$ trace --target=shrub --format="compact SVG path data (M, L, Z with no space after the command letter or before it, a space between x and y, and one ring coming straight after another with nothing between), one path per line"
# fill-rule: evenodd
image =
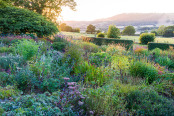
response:
M13 83L13 76L8 74L9 73L4 72L0 72L0 86L4 87L8 85L12 85Z
M153 42L155 39L155 34L153 33L143 33L142 35L141 33L139 40L141 44L148 44L148 42Z
M118 54L116 55L120 54L124 54L126 51L126 49L122 46L118 44L111 44L107 47L106 52L109 53L111 55L115 55Z
M80 49L77 45L72 45L67 48L63 58L63 62L69 62L67 63L71 64L75 63L76 64L82 60L82 55L83 55L81 50Z
M54 38L53 42L66 42L65 38L64 40L64 35L60 35L58 34L54 36Z
M174 44L162 43L154 43L150 42L149 44L148 42L148 50L152 50L156 48L160 48L162 50L167 50L171 47L170 46L174 48Z
M112 25L110 25L108 29L107 36L109 38L115 38L119 39L120 37L119 38L120 32L120 31L116 26Z
M130 64L130 73L133 77L137 77L144 78L146 79L147 83L151 84L158 76L158 71L153 65L149 63L145 63L140 61L134 61L134 62Z
M105 34L100 32L100 33L97 34L97 37L105 37Z
M159 95L155 91L151 90L147 89L149 90L138 90L131 92L130 93L126 98L127 105L126 108L135 112L134 116L135 115L149 115L153 116L158 115L158 116L169 115L167 116L172 115L174 114L173 112L174 108L173 104L173 100L169 100Z
M11 33L15 34L30 33L36 33L38 37L43 36L48 36L53 34L57 32L58 32L57 26L53 23L52 22L47 20L46 18L41 15L26 9L19 8L13 7L7 7L3 8L0 8L0 13L1 11L0 18L0 23L2 24L0 30L3 33Z
M0 47L0 53L10 53L14 52L14 48L12 47Z
M85 42L91 42L97 45L101 46L102 45L117 44L118 44L126 48L126 50L130 50L128 49L132 50L133 48L133 41L131 40L123 40L113 39L103 38L99 38L89 37L91 38L87 37L84 37L83 40Z
M160 57L158 57L155 59L155 63L156 61L159 65L164 66L170 67L168 66L172 65L172 63L173 63L171 59L166 56L162 57L163 56Z
M66 43L62 42L54 42L52 45L53 49L59 51L65 50L66 46Z
M81 42L79 46L84 50L84 51L88 53L91 52L95 53L99 51L100 51L100 50L99 46L96 45L92 43L86 42L82 42L82 44Z
M74 69L75 74L77 75L81 74L80 77L81 75L84 79L84 82L87 84L95 86L101 86L106 83L106 81L110 78L105 75L107 75L107 71L106 73L105 70L95 66L96 65L92 65L87 62L82 62L84 63L80 63L80 64L75 66Z
M22 59L24 58L18 55L15 56L9 55L5 56L0 57L0 69L5 69L3 70L7 71L11 68L10 67L12 68L17 67L22 67L25 63L24 59Z
M16 52L24 57L25 60L29 60L34 56L35 56L38 50L39 45L37 45L37 43L33 40L28 40L24 39L20 41L19 41L15 47L16 48Z
M111 56L107 53L92 53L91 55L90 53L89 59L91 64L94 64L98 66L102 66L104 63L104 66L107 66L111 61Z
M7 87L2 88L4 87L0 87L0 99L9 99L11 96L11 98L15 98L15 97L20 95L18 89L17 91L14 87L10 86L5 86Z

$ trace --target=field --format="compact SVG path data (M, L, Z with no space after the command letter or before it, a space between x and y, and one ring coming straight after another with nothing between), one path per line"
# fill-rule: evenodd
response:
M68 36L72 36L74 38L78 38L80 41L81 36L95 37L95 34L85 34L79 33L67 32L63 32L61 33ZM166 38L158 36L157 36L155 40L155 42L160 43L169 43L174 44L174 38ZM139 43L139 36L121 36L121 39L128 40L132 40L136 43Z

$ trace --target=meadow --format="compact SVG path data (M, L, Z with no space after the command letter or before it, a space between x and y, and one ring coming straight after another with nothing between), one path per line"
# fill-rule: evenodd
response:
M0 86L0 115L6 116L7 115L13 116L14 115L36 115L55 116L59 115L64 116L119 116L131 115L164 116L170 116L174 115L174 99L174 84L174 49L172 48L163 51L158 48L151 51L147 51L147 47L136 45L133 50L126 50L125 47L118 44L111 44L98 46L92 43L74 40L80 39L81 34L65 35L61 34L55 35L53 40L49 40L42 38L32 37L28 35L12 36L1 36L0 43Z

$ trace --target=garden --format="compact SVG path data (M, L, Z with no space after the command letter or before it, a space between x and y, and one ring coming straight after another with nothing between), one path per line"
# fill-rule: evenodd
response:
M111 25L108 30L108 38L98 37L81 37L81 41L73 41L77 39L72 36L67 36L60 33L56 25L52 22L41 15L22 8L10 7L4 6L2 9L0 6L0 12L2 12L0 19L1 26L0 27L0 108L0 115L5 116L119 116L126 116L128 115L133 116L137 115L146 116L174 116L174 45L166 43L154 43L155 35L152 33L144 33L139 37L140 45L134 47L134 42L131 40L126 40L122 39L117 35L119 31L115 26ZM141 45L146 45L146 47L142 46Z

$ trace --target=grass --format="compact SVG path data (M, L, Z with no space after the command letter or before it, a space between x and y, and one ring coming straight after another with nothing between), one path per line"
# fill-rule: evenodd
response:
M155 42L160 43L174 43L174 38L166 38L158 36L157 36L155 40ZM121 36L121 39L129 40L133 40L135 43L139 43L139 36Z

